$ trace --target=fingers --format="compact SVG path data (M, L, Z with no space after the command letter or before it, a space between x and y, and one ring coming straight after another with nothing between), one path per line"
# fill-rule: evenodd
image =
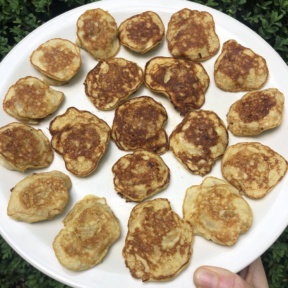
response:
M249 284L238 275L229 271L228 270L216 267L206 266L202 266L197 269L194 274L194 282L197 288L228 288L226 287L233 288L254 288L253 286Z

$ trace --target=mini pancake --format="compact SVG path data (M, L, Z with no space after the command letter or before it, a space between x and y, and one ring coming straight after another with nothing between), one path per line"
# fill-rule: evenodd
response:
M84 83L85 87L85 92L89 99L98 109L105 110L111 110L117 106L125 100L138 89L143 82L143 70L135 63L122 58L114 58L107 60L99 61L97 65L92 70L88 72Z
M215 30L215 25L213 17L210 13L203 11L192 10L185 8L171 15L171 17L168 26L166 37L168 44L168 48L171 54L175 57L183 57L195 61L203 61L208 59L215 55L219 51L220 45L219 38Z
M55 238L53 242L53 247L55 254L61 265L70 270L75 271L83 271L91 268L102 262L108 251L112 245L120 236L120 223L107 203L105 198L101 198L93 195L86 195L83 199L79 200L68 214L63 221L64 227Z
M183 204L183 217L192 225L194 235L199 235L216 243L227 246L231 246L236 243L240 235L248 231L251 226L253 218L252 210L249 205L241 195L237 189L225 181L214 177L206 177L200 185L195 185L187 188Z
M69 191L72 184L70 178L60 171L50 171L52 172L35 173L28 176L16 184L14 188L12 188L7 210L7 214L16 220L22 221L30 223L48 220L61 213L65 207L69 198Z
M77 176L84 177L92 173L97 167L99 162L103 156L109 143L110 137L110 128L106 122L90 112L71 107L66 110L65 113L54 118L50 123L49 130L52 136L51 144L54 150L62 156L67 170Z
M168 117L167 113L163 105L157 102L153 98L146 96L139 97L128 100L122 104L116 109L112 127L112 132L111 136L118 148L125 151L133 151L139 149L144 149L159 154L165 153L168 149L168 137L164 128L163 127Z
M11 86L7 92L3 101L3 108L6 113L19 120L28 124L37 124L47 116L53 113L59 106L62 102L64 98L64 93L53 89L39 79L35 77L28 76L24 78L19 79L16 83Z
M172 132L169 138L171 150L175 156L191 173L203 176L210 172L216 160L221 156L222 156L228 144L228 132L223 122L214 111L199 110L188 113Z
M257 54L249 48L245 47L238 43L234 40L227 40L223 45L221 53L217 59L214 65L214 77L216 85L221 89L225 91L235 92L244 91L248 91L260 89L266 82L268 78L269 72L266 61L263 57Z
M116 191L128 201L140 202L149 197L165 189L168 185L170 181L170 170L161 157L155 153L143 150L137 150L132 154L128 154L123 156L113 165L112 170L114 177L114 186Z
M280 125L282 121L283 117L284 101L284 96L278 89L274 88L270 88L262 90L249 92L244 95L241 99L232 104L227 114L228 129L235 135L240 136L250 136L257 135L261 133L266 130L274 128Z
M26 171L28 169L37 169L47 167L52 163L54 156L53 151L51 147L48 139L42 131L41 129L36 129L26 124L16 122L12 122L0 128L0 164L6 168L10 170L16 170L22 172Z
M170 57L155 57L146 63L144 81L149 90L154 92L163 94L168 97L168 98L176 110L180 112L181 116L189 112L200 108L205 103L205 94L208 88L210 80L206 71L202 65L191 60L177 59Z
M79 70L82 63L81 59L80 50L75 44L68 40L60 38L54 38L40 45L37 49L33 51L30 57L30 61L33 66L44 75L44 82L50 85L59 86L68 83L71 79Z
M189 224L177 215L172 209L170 203L167 199L160 198L152 200L149 200L136 205L131 212L128 223L128 232L125 241L125 245L122 251L126 266L128 267L132 276L143 281L162 281L169 280L177 276L180 272L186 268L189 263L192 253L193 232Z
M287 161L279 154L269 147L257 142L243 142L228 147L223 157L221 166L222 174L226 180L236 187L239 191L250 198L255 199L262 198L277 185L287 172Z
M138 53L143 54L149 51L157 46L162 42L165 32L165 28L163 23L161 19L157 13L150 11L146 11L144 12L133 16L127 19L120 24L119 29L119 37L121 44L125 46L131 50Z
M117 24L115 20L110 13L99 8L95 8L97 9L92 9L85 12L78 18L77 23L77 38L76 43L79 47L84 49L90 53L96 60L101 60L111 58L115 56L118 52L120 48L120 42L118 38L118 29Z

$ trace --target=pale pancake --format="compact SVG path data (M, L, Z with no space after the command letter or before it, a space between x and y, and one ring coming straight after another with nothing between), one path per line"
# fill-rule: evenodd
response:
M242 193L247 196L254 199L258 199L263 197L277 185L287 172L287 161L279 154L269 147L257 142L242 142L228 147L223 156L221 168L224 178L238 189Z
M102 262L108 251L113 244L120 236L120 225L118 220L111 209L106 202L106 198L100 198L93 195L86 195L83 199L79 200L68 214L63 221L64 227L55 238L53 242L53 248L56 256L60 263L66 268L73 271L83 271L91 268Z
M78 17L77 24L77 38L76 43L79 47L84 49L90 53L95 59L99 60L108 59L114 57L118 52L120 48L120 42L118 38L118 29L116 21L110 13L99 8L88 10Z
M191 224L195 235L200 235L206 239L222 245L231 246L236 243L240 235L248 231L252 224L253 215L250 207L246 200L242 197L237 189L225 181L214 177L206 177L200 185L195 185L187 188L183 204L183 217Z
M37 222L51 219L62 212L66 205L69 198L69 191L72 184L70 178L60 171L55 170L50 172L36 173L27 176L19 182L12 188L7 210L7 214L16 220L23 221L29 223Z

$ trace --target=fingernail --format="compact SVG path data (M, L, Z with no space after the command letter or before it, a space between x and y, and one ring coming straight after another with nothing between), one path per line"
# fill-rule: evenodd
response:
M208 269L202 268L198 268L195 273L194 278L195 285L200 287L203 288L212 288L217 287L218 283L218 279L217 274L212 271Z

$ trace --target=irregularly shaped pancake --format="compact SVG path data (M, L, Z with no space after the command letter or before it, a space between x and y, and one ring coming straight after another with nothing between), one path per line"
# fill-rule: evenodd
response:
M69 198L69 191L72 184L70 178L62 172L54 170L50 172L36 173L29 175L15 185L15 187L11 189L11 194L7 210L7 214L13 218L24 222L31 223L50 219L62 212Z
M131 212L128 224L128 232L125 241L125 245L122 252L126 265L129 269L131 274L134 278L142 279L142 281L159 281L168 280L174 277L188 265L192 254L193 233L189 223L180 218L172 209L167 199L158 198L153 200L143 202L135 206Z
M181 115L185 115L188 112L199 108L205 103L205 94L208 88L210 80L206 71L202 65L189 60L177 59L170 57L155 57L146 63L144 80L147 87L154 92L163 94L168 97L168 98L175 108L175 109L179 111Z
M203 61L209 59L217 53L220 47L220 42L215 30L215 25L213 17L210 13L203 11L192 10L185 8L172 15L169 22L166 36L170 53L175 57L182 57L190 59L194 61Z
M228 132L223 122L214 111L199 110L188 113L181 122L174 130L169 137L170 147L173 153L176 157L188 170L194 174L203 176L210 172L215 161L217 159L223 154L228 144Z
M114 186L116 191L122 196L129 201L139 202L161 191L167 187L170 181L170 169L159 155L145 150L137 150L132 154L128 154L122 157L113 165L112 169L114 176Z
M32 127L28 125L16 122L12 122L0 128L0 164L6 168L10 170L16 170L22 172L26 171L28 169L36 169L40 168L47 167L52 163L54 155L52 150L48 139L43 132L39 129L37 130Z
M37 49L33 51L30 57L30 61L32 65L44 75L44 80L48 85L52 85L56 86L65 84L70 81L73 76L78 72L81 66L81 59L80 50L75 44L68 40L60 38L54 38L40 45Z
M287 161L280 155L269 147L257 142L243 142L228 147L224 155L223 155L221 168L224 178L238 189L242 193L248 197L256 199L264 197L267 193L273 189L284 176L287 171Z
M284 96L278 89L274 88L270 88L264 90L254 91L247 93L239 100L232 104L227 115L228 128L234 135L241 136L248 136L257 135L261 133L266 130L271 129L280 125L282 121L283 116L284 102Z
M81 111L73 107L69 107L65 113L56 117L51 121L49 129L52 136L52 141L51 141L53 149L63 157L67 170L77 176L84 177L92 173L96 168L100 160L104 154L108 145L110 138L110 128L106 122L95 115L87 111Z
M138 89L143 82L143 70L135 63L122 58L112 58L112 59L100 61L98 63L87 75L84 83L85 87L85 91L90 100L98 109L105 110L111 110L117 106L125 100Z
M64 98L64 93L60 91L57 91L51 88L46 84L37 78L29 76L24 78L19 79L16 83L11 86L5 96L3 103L3 107L4 111L13 117L19 120L28 124L37 124L48 115L53 113L60 105Z
M125 46L131 50L135 52L143 54L149 51L154 48L160 43L162 42L165 32L165 28L163 23L161 19L157 13L150 11L146 11L144 12L133 16L127 19L120 24L119 29L119 37L121 44Z
M235 92L240 91L248 91L260 89L266 82L268 78L269 72L266 61L263 57L257 54L249 48L245 47L238 43L234 40L227 40L223 45L221 53L216 60L214 67L214 77L216 85L221 89L225 91Z
M106 198L100 198L93 195L87 195L81 200L79 200L68 214L63 221L64 227L55 238L53 242L53 247L56 257L63 266L69 270L78 271L89 269L102 262L110 247L120 236L120 225L118 220L111 209L106 202Z
M149 96L142 96L128 100L122 104L116 109L112 127L112 132L111 136L118 148L125 151L129 151L139 149L143 149L160 154L165 153L168 149L168 137L163 127L167 119L167 113L163 105L157 102Z
M117 24L114 19L109 12L103 10L99 8L95 8L97 9L92 9L85 12L78 18L77 23L77 39L76 43L79 47L84 49L90 53L95 59L100 60L111 58L116 55L120 48L120 43L118 39L118 31Z
M183 217L190 223L193 228L193 232L195 235L199 235L218 244L230 246L235 244L241 234L245 233L251 227L253 216L250 206L240 194L239 191L225 181L214 177L206 177L200 185L192 186L186 190L186 193L183 204Z

